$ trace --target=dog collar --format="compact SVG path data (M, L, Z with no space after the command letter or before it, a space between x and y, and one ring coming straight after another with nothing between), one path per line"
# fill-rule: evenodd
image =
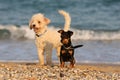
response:
M66 49L73 49L72 46L66 47L64 45L62 46Z
M37 37L41 37L43 35L48 31L46 30L45 29L44 33L40 34L36 34Z

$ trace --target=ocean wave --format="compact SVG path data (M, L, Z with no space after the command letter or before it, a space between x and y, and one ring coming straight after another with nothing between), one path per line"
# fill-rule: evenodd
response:
M104 31L100 30L101 31L97 30L81 30L73 29L74 32L73 39L77 39L86 40L120 40L120 30L119 30L114 31L116 30L112 31L107 30L109 31L106 31L102 30Z
M120 40L120 30L112 31L102 31L88 30L82 30L73 28L69 29L72 30L74 33L72 37L73 40L79 40L77 39L82 40ZM19 27L14 25L0 25L0 39L10 39L14 40L25 39L34 39L35 37L35 35L32 29L31 31L27 25L23 25ZM54 30L58 30L61 28L49 27L49 28Z
M0 25L0 39L10 39L14 40L25 39L34 39L34 32L27 27L29 26L23 25L20 27L13 25L7 25L3 26L5 25ZM7 36L7 37L6 38L6 36Z

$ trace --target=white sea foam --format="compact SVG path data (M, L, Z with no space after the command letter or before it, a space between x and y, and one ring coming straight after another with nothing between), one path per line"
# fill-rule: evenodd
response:
M71 28L73 29L69 29L72 30L74 33L72 37L72 39L76 40L80 39L81 40L119 40L120 38L120 31L101 31L87 30L83 30L77 29ZM10 39L23 39L21 38L30 39L34 39L35 38L35 34L34 33L32 29L31 31L27 25L23 25L20 27L18 27L14 25L0 25L0 30L8 30L10 33ZM61 28L50 27L49 25L49 29L58 30ZM4 34L1 34L0 32L1 35L0 36L5 36L4 33L7 33L3 31L2 33Z
M11 39L18 39L23 38L30 39L34 39L34 32L28 28L29 27L24 25L20 27L18 27L14 25L5 25L7 26L0 25L0 30L7 30L11 33L10 38ZM3 33L4 33L4 32L3 31ZM3 35L4 37L4 34Z
M100 31L86 30L82 30L72 29L73 33L74 31L73 39L77 39L88 40L116 40L120 39L120 31Z

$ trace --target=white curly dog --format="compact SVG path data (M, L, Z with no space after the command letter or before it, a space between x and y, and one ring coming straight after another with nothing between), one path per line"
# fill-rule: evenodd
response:
M61 41L60 34L55 30L51 30L47 28L47 26L50 22L50 19L46 18L43 14L39 13L38 14L34 14L31 19L29 23L29 28L34 30L35 34L35 41L37 48L39 59L41 65L44 65L45 63L44 58L45 56L43 55L46 55L46 64L51 65L52 65L52 49L55 48L56 48L58 59L60 55L60 48L62 44L61 45L60 39ZM59 10L59 13L64 16L65 20L64 30L68 31L67 30L69 29L70 25L71 19L69 15L69 13L68 13L63 10Z

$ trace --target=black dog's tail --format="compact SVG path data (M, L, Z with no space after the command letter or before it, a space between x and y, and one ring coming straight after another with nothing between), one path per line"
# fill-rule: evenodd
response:
M77 45L72 47L75 48L73 49L78 48L84 46L82 45Z

